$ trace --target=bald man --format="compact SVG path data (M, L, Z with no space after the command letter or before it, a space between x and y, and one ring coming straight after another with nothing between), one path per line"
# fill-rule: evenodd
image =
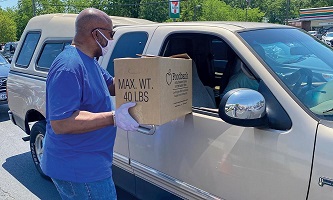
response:
M105 13L95 8L88 8L79 13L75 23L76 32L72 45L66 47L58 56L51 65L46 82L46 131L43 156L41 162L41 167L44 173L52 179L55 184L62 199L116 199L116 193L111 170L113 155L113 149L116 133L116 126L127 131L136 131L139 125L128 113L129 108L135 106L135 103L128 103L124 104L114 111L110 94L114 95L113 77L99 65L96 58L106 54L112 41L114 32L111 18Z

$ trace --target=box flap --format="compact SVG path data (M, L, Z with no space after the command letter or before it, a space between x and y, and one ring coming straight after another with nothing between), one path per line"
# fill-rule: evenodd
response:
M184 54L178 54L170 56L172 58L180 58L187 59L191 59L189 55L186 53L182 53Z
M182 53L184 54L178 54L170 56L170 58L180 58L187 59L191 59L189 55L186 53ZM137 56L146 57L162 57L164 56L159 56L147 54L136 54Z

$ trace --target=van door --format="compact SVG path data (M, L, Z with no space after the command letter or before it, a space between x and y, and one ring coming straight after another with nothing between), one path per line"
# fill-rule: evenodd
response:
M131 165L137 178L136 192L138 197L145 199L160 199L171 194L188 199L217 199L221 198L230 200L249 199L306 199L310 175L315 132L317 124L286 92L265 69L263 65L239 39L239 38L229 31L217 28L200 26L171 26L158 27L145 54L162 55L169 51L168 44L172 39L190 40L187 44L192 44L192 49L187 49L188 53L192 55L197 65L204 63L213 68L208 69L203 66L197 66L198 74L203 85L213 90L213 94L218 97L218 78L221 74L214 66L218 66L220 70L225 68L224 52L219 52L219 59L214 57L213 49L217 51L224 48L211 48L219 44L227 44L260 78L266 84L292 120L292 128L286 131L234 126L222 121L218 115L218 98L214 109L198 105L193 107L192 113L156 127L153 135L149 135L138 132L128 132ZM192 98L199 98L204 95L197 95ZM206 48L204 52L201 48Z

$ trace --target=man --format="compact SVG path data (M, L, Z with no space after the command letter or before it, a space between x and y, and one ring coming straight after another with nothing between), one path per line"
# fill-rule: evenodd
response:
M139 125L128 113L129 108L135 106L135 103L126 103L119 107L116 111L112 111L112 105L110 94L114 96L114 88L113 79L108 72L100 67L96 59L107 52L113 38L113 26L110 17L102 11L89 7L78 14L75 24L76 32L71 46L67 46L61 54L56 58L51 67L46 82L46 117L47 123L43 157L41 163L42 170L47 176L51 177L62 199L116 199L116 193L113 181L111 168L113 155L113 149L116 133L116 126L125 130L136 131Z
M224 98L222 97L228 92L233 89L242 88L247 88L255 90L258 90L259 84L256 80L250 79L243 71L241 66L245 64L238 58L237 57L236 62L234 68L231 73L231 75L227 84L227 85L224 90L220 95L220 98Z

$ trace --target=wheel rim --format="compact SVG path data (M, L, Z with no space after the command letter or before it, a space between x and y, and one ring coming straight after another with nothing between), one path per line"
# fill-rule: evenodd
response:
M36 136L35 143L35 149L36 155L39 161L40 162L42 158L43 152L43 143L44 135L40 133Z

